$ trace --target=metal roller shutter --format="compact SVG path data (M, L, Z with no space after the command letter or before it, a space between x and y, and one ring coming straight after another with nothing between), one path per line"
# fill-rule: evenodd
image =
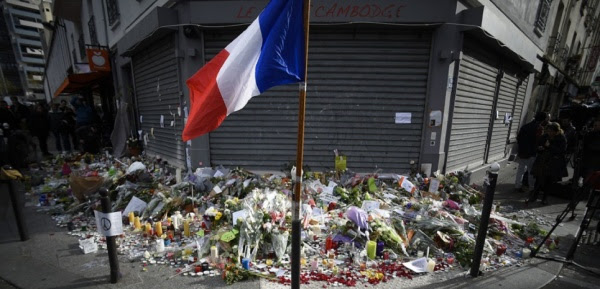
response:
M505 72L501 80L497 98L496 111L493 116L495 118L493 124L491 140L489 146L489 150L487 162L491 162L499 160L505 157L505 151L507 144L510 123L505 121L505 114L512 114L514 102L517 92L517 88L518 80L515 75Z
M185 167L185 145L180 138L183 127L182 119L177 114L181 104L178 71L178 64L176 59L173 35L168 35L133 56L134 78L137 99L138 113L142 121L140 125L144 134L148 133L148 144L144 147L147 154L153 156L160 155L162 159L167 161L171 164L181 167ZM159 123L162 115L164 119L164 127ZM171 121L174 121L174 126L171 126ZM152 129L154 137L150 136Z
M431 40L430 32L411 30L378 29L373 26L344 26L335 28L311 27L309 55L308 88L305 125L305 164L317 170L333 168L333 150L337 149L348 157L348 169L370 173L378 168L387 171L407 171L410 167L409 162L419 160ZM295 161L296 153L298 90L297 85L275 87L263 95L252 99L244 109L229 116L218 129L210 134L211 161L214 165L243 166L253 169L281 169L284 164ZM215 32L205 31L205 55L207 62L240 32ZM395 124L395 112L411 112L411 124Z
M528 78L525 78L522 83L518 87L517 96L514 103L514 109L512 115L512 123L511 121L509 140L511 142L516 142L516 138L520 127L520 120L521 120L524 103L527 88ZM527 122L527 120L524 121Z
M483 164L484 160L490 122L496 89L498 70L495 66L493 58L478 51L473 50L467 45L460 64L455 97L446 167L446 171L451 171L474 167Z

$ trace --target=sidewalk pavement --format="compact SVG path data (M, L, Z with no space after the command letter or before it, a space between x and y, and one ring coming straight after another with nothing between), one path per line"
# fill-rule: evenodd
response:
M176 288L187 287L202 288L225 287L230 289L245 288L284 288L283 286L263 279L237 283L230 286L225 284L220 277L179 277L167 279L173 273L173 269L164 267L153 267L143 273L139 262L131 262L124 256L119 256L122 277L117 284L110 284L107 252L84 255L78 245L76 238L65 233L66 229L58 228L48 214L37 212L38 208L29 204L24 207L30 237L28 241L20 242L13 212L5 188L0 188L0 229L0 255L4 261L0 263L0 279L5 280L8 284L0 282L0 288L51 288L56 289L85 288ZM589 275L585 281L578 280L582 273L578 270L573 269L560 278L561 284L551 283L561 271L564 265L560 262L550 261L535 258L524 262L522 267L513 266L486 273L477 279L465 275L438 283L413 282L405 279L396 279L406 288L539 288L556 285L560 287L567 283L570 288L586 288L587 285L600 283L600 278L596 275ZM516 168L512 163L503 166L499 176L495 199L518 208L524 208L525 194L513 192L513 185ZM564 255L580 224L584 205L580 204L577 211L578 216L575 220L563 223L555 232L557 236L562 236L560 250L554 253ZM563 210L568 201L550 196L550 206L540 207L540 203L532 204L530 210L534 210L552 220ZM590 254L578 251L575 260L591 266L600 267ZM389 282L378 284L375 288L398 288ZM314 282L301 288L322 288L323 284L319 282Z

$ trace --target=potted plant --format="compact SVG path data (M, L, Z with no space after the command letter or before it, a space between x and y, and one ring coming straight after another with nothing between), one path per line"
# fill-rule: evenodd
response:
M129 154L131 156L139 156L141 152L142 148L142 146L140 140L133 136L132 136L128 138L127 143Z

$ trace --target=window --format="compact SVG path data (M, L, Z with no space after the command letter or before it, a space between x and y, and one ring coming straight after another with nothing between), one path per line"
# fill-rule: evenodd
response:
M539 4L537 16L534 25L535 26L534 31L537 35L541 37L545 31L550 9L551 1L553 0L540 0L540 4Z
M96 32L95 21L94 16L91 16L88 22L88 27L90 39L91 44L94 45L99 45Z
M78 42L78 47L80 55L80 58L81 62L87 62L85 46L85 41L83 33L79 35Z
M118 2L115 0L105 0L106 4L109 23L111 26L115 24L120 16L118 8Z

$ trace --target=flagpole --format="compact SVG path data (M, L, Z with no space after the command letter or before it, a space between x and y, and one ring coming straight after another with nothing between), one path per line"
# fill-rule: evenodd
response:
M310 0L303 0L304 51L304 82L299 85L299 90L298 124L297 147L296 174L294 177L294 192L292 206L292 241L291 262L292 280L291 284L292 289L300 289L301 253L301 226L300 215L301 193L302 182L303 152L304 143L305 113L308 66L309 26L310 18Z

